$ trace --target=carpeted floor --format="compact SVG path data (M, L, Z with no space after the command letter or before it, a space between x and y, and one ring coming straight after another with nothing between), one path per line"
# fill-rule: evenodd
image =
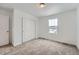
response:
M7 45L7 46L0 47L0 54L3 55L78 55L79 53L79 52L76 47L72 46L59 43L47 40L41 39L36 39L38 40L33 40L25 43L16 47L12 47L11 45Z

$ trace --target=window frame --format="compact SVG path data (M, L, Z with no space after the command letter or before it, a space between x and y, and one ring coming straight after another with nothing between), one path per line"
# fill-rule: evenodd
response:
M48 27L49 28L48 31L49 33L51 33L51 34L57 34L58 31L58 18L53 18L48 20ZM55 26L52 27L55 28L56 27L56 29L51 29L49 24L49 20L51 20L51 24L54 23ZM56 23L55 23L55 21L53 23L52 20L56 20ZM56 23L57 23L57 24ZM52 26L52 25L51 26ZM51 30L51 31L50 30ZM52 31L53 30L53 31Z

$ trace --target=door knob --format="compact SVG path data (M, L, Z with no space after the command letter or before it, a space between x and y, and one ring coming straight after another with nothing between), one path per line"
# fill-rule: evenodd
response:
M7 32L9 32L8 30Z

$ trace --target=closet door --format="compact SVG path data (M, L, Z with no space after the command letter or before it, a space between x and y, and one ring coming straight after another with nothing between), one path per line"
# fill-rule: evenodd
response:
M4 45L9 44L9 16L0 15L0 46Z
M23 18L23 42L25 42L33 39L34 37L35 39L35 24L34 20L29 19L25 18Z

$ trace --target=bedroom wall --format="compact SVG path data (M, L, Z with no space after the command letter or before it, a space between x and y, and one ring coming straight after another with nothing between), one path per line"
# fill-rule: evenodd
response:
M43 17L39 18L39 37L47 38L48 39L57 41L70 44L76 45L76 24L77 16L76 18L77 14L76 16L76 10L72 10L58 14L45 17ZM48 20L53 18L58 18L58 29L57 34L54 34L48 33L48 28L49 30L48 25Z
M77 9L77 47L79 50L79 6Z

